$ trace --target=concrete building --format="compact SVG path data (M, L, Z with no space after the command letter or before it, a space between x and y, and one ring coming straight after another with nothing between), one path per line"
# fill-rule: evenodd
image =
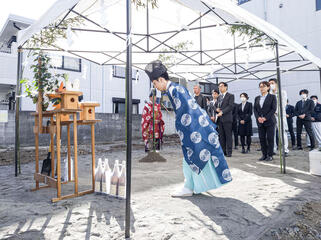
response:
M53 59L58 69L52 69L51 72L62 73L67 73L71 81L78 79L80 80L80 89L84 95L84 101L96 101L102 105L96 111L100 113L124 113L125 109L125 68L122 66L101 66L82 59L60 55L49 53L51 58ZM21 29L25 28L32 24L33 20L28 19L14 15L10 15L3 28L0 34L0 97L1 109L9 109L9 96L16 86L17 60L16 46L15 44L17 32ZM150 82L146 74L142 70L133 69L133 113L138 114L142 113L143 108L149 94ZM23 74L23 78L32 79L33 74L29 68L34 59L26 49L23 53L23 63L24 69ZM21 111L31 111L35 110L35 106L29 98L21 97Z
M33 20L18 16L14 15L9 15L0 33L0 109L11 109L13 106L12 100L15 98L12 95L12 93L15 88L16 82L17 62L17 58L15 53L11 51L16 41L16 34L19 29L23 29L27 27L34 22ZM9 106L9 101L10 103L11 106Z
M320 45L321 39L321 0L246 0L238 0L239 5L252 13L274 25L283 31L299 43L304 46L316 56L321 58L321 49ZM287 91L289 100L291 104L295 104L299 99L299 89L307 89L310 91L310 95L318 95L321 99L320 88L320 79L321 77L320 72L293 72L289 73L286 73L281 76L283 88ZM243 92L249 93L250 101L254 101L254 97L259 94L258 83L251 81L237 81L230 84L230 91L234 93L238 102L239 100L239 94Z

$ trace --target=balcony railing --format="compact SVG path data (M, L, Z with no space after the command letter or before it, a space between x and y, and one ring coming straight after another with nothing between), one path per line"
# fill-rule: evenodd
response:
M0 47L0 53L6 53L11 54L11 48L1 49Z

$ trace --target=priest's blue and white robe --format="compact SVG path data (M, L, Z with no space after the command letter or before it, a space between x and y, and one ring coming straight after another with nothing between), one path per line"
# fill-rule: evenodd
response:
M209 118L207 114L196 102L187 89L175 83L168 81L166 95L167 93L176 114L175 126L181 141L181 144L184 157L183 162L183 169L185 180L185 187L190 189L197 193L208 191L208 190L217 188L231 181L232 179L230 172L221 147L219 143L219 137L215 125Z

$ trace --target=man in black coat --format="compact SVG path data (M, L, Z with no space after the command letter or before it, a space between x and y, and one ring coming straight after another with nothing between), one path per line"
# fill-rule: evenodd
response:
M213 90L212 91L212 96L213 98L211 102L210 100L210 103L207 108L207 112L211 120L215 123L217 123L217 119L216 116L217 112L216 111L217 105L219 94L219 90L215 89Z
M313 150L315 146L314 136L311 125L311 114L313 113L314 107L314 103L312 100L308 99L308 90L304 89L299 91L299 93L302 99L296 103L295 110L295 114L297 117L296 125L297 129L297 150L303 150L301 140L302 129L304 125L306 132L307 132L311 142L310 150Z
M287 99L286 111L286 115L288 127L288 129L290 133L292 145L292 149L294 150L295 146L295 136L293 128L293 118L295 115L295 110L294 106L290 105L288 100Z
M232 156L232 129L233 117L234 99L234 95L227 92L228 88L228 84L224 82L220 82L219 87L220 95L217 104L217 114L219 130L219 138L221 146L225 155L225 156L230 157Z
M314 102L314 110L312 114L311 113L311 117L312 123L311 121L312 129L314 134L315 140L318 145L319 149L320 152L321 150L321 104L319 103L318 102L318 97L315 95L314 95L309 98Z
M255 98L254 107L254 112L257 123L260 141L261 146L262 156L259 160L262 161L269 161L273 160L274 136L276 120L275 117L275 113L277 109L277 101L276 96L268 92L270 84L266 81L262 81L259 85L261 94Z
M202 109L206 110L207 106L207 102L205 97L201 94L201 89L199 84L195 85L193 89L194 93L194 98L198 104Z

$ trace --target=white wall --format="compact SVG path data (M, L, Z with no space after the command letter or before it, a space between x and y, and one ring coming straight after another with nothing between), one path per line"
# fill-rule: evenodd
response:
M121 98L125 98L125 79L121 78L112 78L112 66L103 66L103 73L105 81L104 80L105 96L104 100L105 104L105 112L113 112L112 97ZM132 99L140 99L139 109L139 113L142 113L143 108L145 104L144 101L148 99L150 86L150 82L148 76L143 71L139 71L139 77L137 81L135 80L132 81L132 86L133 92Z
M17 67L17 58L15 54L0 53L0 84L5 84L16 85Z
M315 0L252 0L239 6L242 7L254 14L264 19L265 17L264 11L264 6L266 6L266 20L279 28L291 37L304 46L307 45L309 51L310 51L321 59L321 49L320 45L321 41L321 11L316 11ZM290 73L283 73L281 76L282 87L287 91L290 103L294 105L299 99L299 89L308 89L311 95L318 95L321 99L320 88L320 72L292 72ZM247 92L250 97L250 101L253 101L255 96L259 94L258 85L259 81L245 81L243 80L230 83L230 92L234 93L236 98L236 102L239 102L239 94L242 92ZM281 3L284 4L282 8L279 7Z
M113 106L112 97L125 98L125 79L119 78L114 78L112 75L112 66L101 66L82 59L82 72L78 72L63 70L51 70L51 72L62 73L67 73L69 76L69 80L72 81L76 79L80 79L80 89L83 93L84 101L94 101L100 103L100 107L97 108L96 112L113 113ZM139 79L132 82L133 86L133 99L140 99L139 110L141 114L144 106L144 101L148 99L150 84L148 77L143 71L139 71ZM21 105L21 109L27 111L35 111L35 106L29 98L22 98ZM33 72L30 71L30 64L32 64L32 58L30 58L26 67L23 73L23 78L33 79ZM7 68L3 70L7 76L14 75L15 79L16 66L13 68ZM13 55L9 55L2 59L0 57L0 65L4 62L8 62L8 58L13 62L17 57ZM27 53L25 53L23 62L27 57ZM5 79L4 82L9 81Z

